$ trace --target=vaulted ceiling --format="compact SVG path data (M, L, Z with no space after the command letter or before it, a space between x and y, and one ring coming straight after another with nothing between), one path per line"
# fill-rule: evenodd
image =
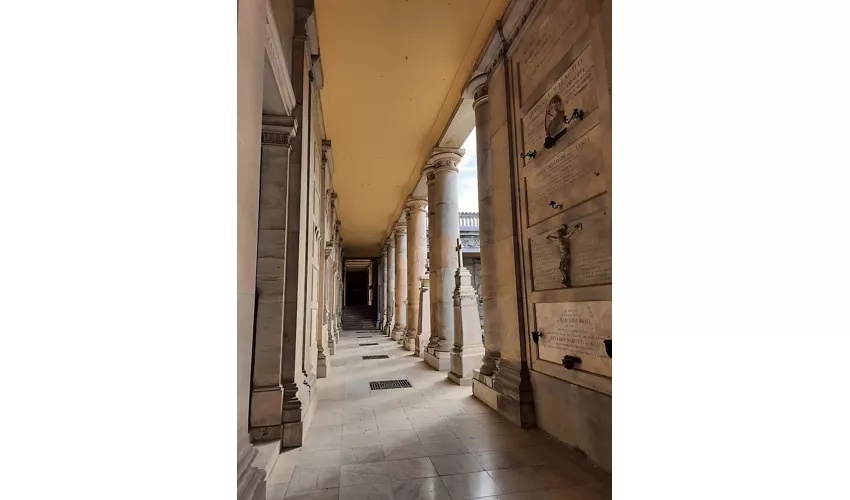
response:
M338 194L342 234L346 256L378 256L384 238L397 218L404 202L419 180L421 169L449 122L478 55L496 21L505 10L508 0L316 0L315 5L324 80L322 99L327 137L332 141L334 160L334 186Z

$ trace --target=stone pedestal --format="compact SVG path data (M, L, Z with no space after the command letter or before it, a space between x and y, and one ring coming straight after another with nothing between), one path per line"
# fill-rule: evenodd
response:
M451 370L448 375L449 379L460 385L472 385L473 370L479 368L484 354L484 347L481 340L480 318L478 312L478 299L472 284L471 274L465 267L461 267L456 271L454 298L455 339L451 355Z
M493 375L488 375L482 374L480 370L473 370L473 376L472 387L474 396L489 406L493 410L498 411L498 393L493 389L494 379Z
M430 320L430 307L429 278L427 275L419 278L420 285L419 302L420 307L419 312L418 330L419 334L414 345L414 354L423 359L431 333Z
M406 315L406 305L408 289L407 284L407 257L406 222L401 222L394 225L395 245L395 312L394 325L391 338L399 342L403 340L407 326Z
M449 371L451 367L451 353L448 351L440 351L435 348L428 347L424 355L424 361L430 366L436 370L441 371Z

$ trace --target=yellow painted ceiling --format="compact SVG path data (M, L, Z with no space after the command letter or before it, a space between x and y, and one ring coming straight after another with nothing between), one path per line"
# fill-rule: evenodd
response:
M322 98L327 138L332 142L334 162L334 187L338 195L345 251L347 256L378 256L383 240L400 213L403 203L418 181L421 169L449 121L479 53L496 22L504 12L508 0L316 0L315 5L324 80Z

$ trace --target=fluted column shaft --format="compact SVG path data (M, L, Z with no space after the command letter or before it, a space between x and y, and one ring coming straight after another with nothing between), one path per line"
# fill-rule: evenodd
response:
M405 216L407 224L407 284L408 288L407 317L409 319L406 332L405 348L413 352L419 333L418 321L419 315L419 297L420 279L425 273L426 247L427 247L425 225L427 200L419 198L412 198L405 204Z
M458 178L458 166L464 151L456 149L438 148L432 156L426 171L428 190L428 204L431 215L429 227L430 235L430 268L432 319L432 341L428 343L439 351L447 352L451 350L454 340L454 305L453 301L454 275L458 268L458 260L456 248L459 235ZM435 339L438 345L433 345Z
M406 305L408 289L407 286L407 256L406 223L399 223L394 226L395 242L395 323L392 336L393 340L400 340L404 338L404 333L407 326L406 315Z

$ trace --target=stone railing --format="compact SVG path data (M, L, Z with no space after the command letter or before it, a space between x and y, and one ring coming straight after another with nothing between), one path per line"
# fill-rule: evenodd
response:
M460 222L460 226L461 230L468 229L478 229L479 225L479 214L476 212L460 212L459 215Z
M479 225L479 212L459 212L459 225L461 231L478 231ZM428 221L426 218L426 230L428 226Z

